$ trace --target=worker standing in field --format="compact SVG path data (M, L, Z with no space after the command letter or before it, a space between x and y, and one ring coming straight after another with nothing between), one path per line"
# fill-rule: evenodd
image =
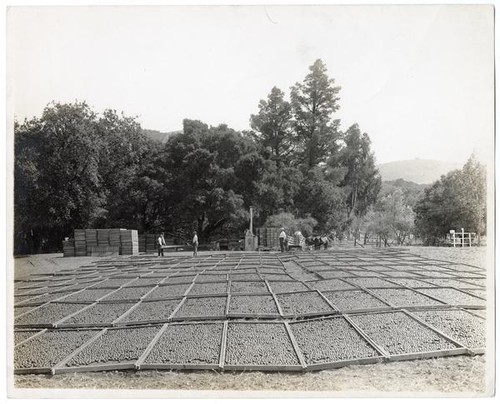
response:
M199 244L198 239L197 233L195 230L193 238L193 246L194 248L193 257L195 257L197 256L198 244Z
M284 252L285 244L286 236L287 238L284 228L279 229L281 230L279 237L280 248L281 252Z
M165 234L161 233L157 240L158 246L158 256L164 256L164 252L162 247L165 245L164 235Z

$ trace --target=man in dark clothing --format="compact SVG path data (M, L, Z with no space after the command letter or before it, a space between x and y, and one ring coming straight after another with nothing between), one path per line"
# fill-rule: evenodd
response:
M282 253L283 251L284 253L285 248L286 232L285 234L284 228L281 228L281 232L279 236L280 249Z
M165 245L164 234L162 233L158 238L157 242L158 246L158 256L164 256L164 252L162 247Z

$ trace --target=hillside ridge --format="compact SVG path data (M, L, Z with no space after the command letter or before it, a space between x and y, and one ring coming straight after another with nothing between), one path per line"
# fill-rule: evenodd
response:
M419 158L411 160L402 160L378 164L377 167L378 168L383 181L391 181L401 179L419 184L430 184L439 179L441 176L446 174L451 171L462 168L463 164L455 162L427 159L417 159Z

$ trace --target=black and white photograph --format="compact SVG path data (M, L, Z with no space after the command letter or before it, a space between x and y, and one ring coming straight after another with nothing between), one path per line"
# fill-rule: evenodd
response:
M7 348L7 396L13 398L145 398L492 397L495 393L495 32L494 5L448 4L371 4L25 5L11 4L6 10L7 235L6 239Z

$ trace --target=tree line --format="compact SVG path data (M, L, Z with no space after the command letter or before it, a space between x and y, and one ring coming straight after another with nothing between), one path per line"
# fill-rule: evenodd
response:
M279 87L272 88L267 98L260 101L255 114L250 115L250 131L236 131L223 124L211 126L196 120L184 119L182 131L172 134L164 143L151 138L135 119L108 109L99 115L84 102L67 104L51 103L44 110L41 116L15 124L14 210L15 253L57 251L63 238L71 236L74 228L95 228L118 227L138 229L140 233L164 231L174 237L187 240L195 229L202 243L222 237L240 238L248 226L249 206L253 206L255 226L273 224L285 217L302 225L306 231L337 236L361 228L368 218L372 223L376 213L384 210L378 197L383 186L377 170L369 136L354 123L344 132L335 114L339 108L339 88L328 75L325 64L317 59L302 82L291 85L289 97ZM417 221L426 214L421 208L417 214Z

